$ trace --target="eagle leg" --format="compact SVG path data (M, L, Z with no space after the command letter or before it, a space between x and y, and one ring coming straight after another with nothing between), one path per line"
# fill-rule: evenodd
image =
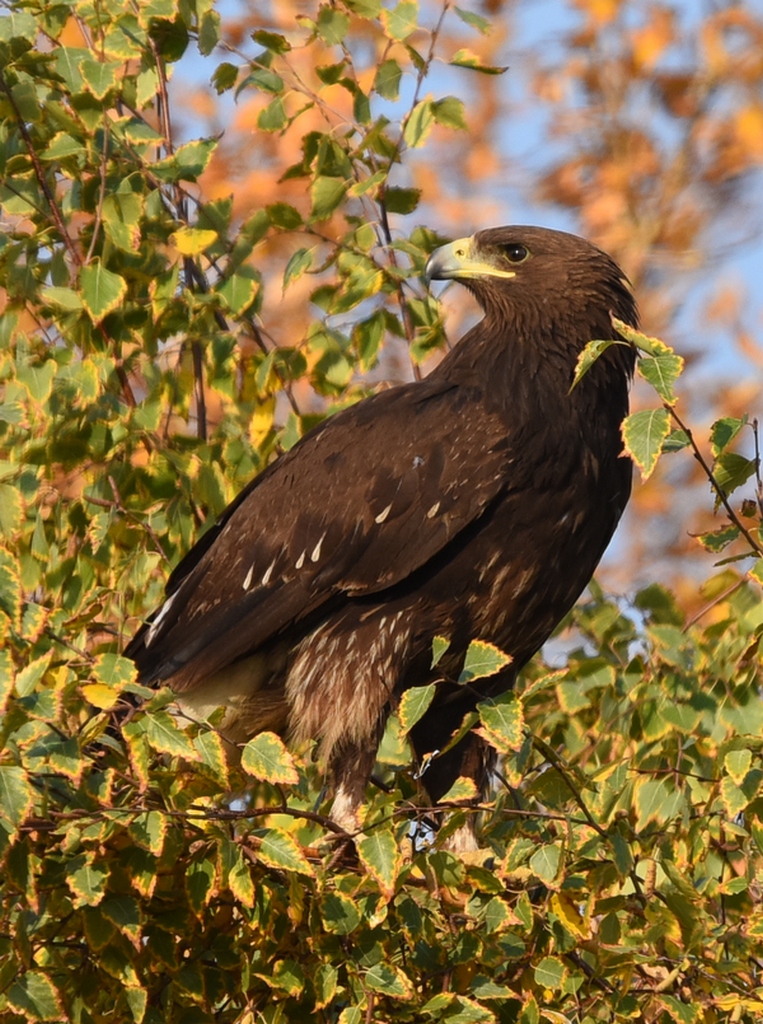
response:
M439 802L460 776L474 781L478 795L472 803L477 804L483 800L489 788L490 777L495 767L497 758L495 750L474 732L470 732L453 748L442 754L435 753L439 749L445 748L451 736L453 722L474 707L474 698L467 693L450 707L452 718L439 709L433 709L411 732L411 740L419 764L427 761L427 766L421 777L421 784L434 803ZM446 848L459 854L479 850L475 827L476 815L469 815L465 825L449 836L445 844Z
M331 753L329 768L335 794L330 813L331 819L352 837L362 830L359 810L364 801L366 786L374 767L377 746L381 735L370 739L368 743L363 746L347 742L338 744Z

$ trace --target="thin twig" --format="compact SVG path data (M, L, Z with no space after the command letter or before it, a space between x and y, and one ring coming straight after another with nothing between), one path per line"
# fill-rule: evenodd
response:
M561 759L551 747L537 737L533 736L533 745L542 755L546 757L559 774L573 795L576 802L582 811L588 824L604 839L610 839L607 831L598 824L589 811L579 789L572 781L562 765Z
M754 438L755 450L756 497L759 513L763 517L763 481L761 477L761 464L759 440L759 426L758 419L754 418L751 423Z
M742 576L732 584L721 592L720 594L694 614L684 625L682 632L686 633L695 624L706 614L723 601L747 582L746 576Z
M399 160L404 141L405 124L419 101L421 88L433 61L438 38L446 15L451 5L449 0L445 0L438 19L431 33L428 54L418 73L414 91L407 117L402 125L396 145L387 165L390 170ZM392 234L388 217L383 188L381 189L379 201L380 223L391 267L397 267L396 253L392 246ZM405 298L403 282L398 280L395 290L405 334L410 349L413 343L415 332L408 307ZM416 380L421 380L422 376L420 366L411 359L413 375Z
M79 267L82 263L82 257L68 233L62 213L58 205L56 198L47 181L44 170L36 152L33 142L12 93L3 75L0 75L0 89L4 92L16 118L19 132L24 142L29 157L32 163L38 183L46 199L59 234L74 264Z
M103 218L103 206L106 196L107 164L109 136L108 127L109 122L106 110L103 111L103 140L100 161L99 172L100 176L99 197L96 208L91 239L87 254L84 261L87 266L93 257Z
M737 527L747 541L752 551L759 557L763 557L763 548L755 539L734 510L729 501L724 491L718 483L711 468L705 459L694 438L691 429L686 425L673 407L667 403L662 403L678 426L686 435L695 458L698 461L718 498L723 505L733 525Z

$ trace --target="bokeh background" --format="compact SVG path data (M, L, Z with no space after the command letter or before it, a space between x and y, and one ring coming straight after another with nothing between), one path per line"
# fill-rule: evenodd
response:
M718 416L760 415L763 362L763 4L712 2L645 3L637 0L494 0L469 7L490 21L490 30L464 19L454 5L421 0L419 21L437 30L434 40L412 37L411 45L433 47L436 58L422 91L465 99L466 131L434 126L426 147L408 156L392 184L421 189L421 202L411 219L452 238L498 223L536 223L584 234L616 256L634 284L646 332L663 338L687 359L678 406L702 445ZM263 204L282 200L308 208L304 179L283 180L284 171L298 160L307 116L325 131L325 108L302 115L292 130L264 135L256 125L270 97L252 90L219 95L211 81L221 62L243 63L260 50L251 33L263 27L297 40L314 5L293 0L253 4L221 3L223 44L205 59L194 49L175 67L171 87L178 139L219 134L221 143L198 188L209 198L233 195L241 219ZM602 569L607 585L624 593L657 578L670 583L688 604L702 603L696 584L712 572L713 560L693 536L716 525L708 483L686 451L662 463L650 482L636 486L633 502ZM299 240L283 235L270 240L261 327L278 343L291 344L316 313L308 299L315 282L305 276L283 291L281 274ZM353 36L353 57L361 82L374 80L381 42L368 22L367 36ZM449 337L456 339L476 313L464 289L449 288L444 296ZM408 379L412 372L404 347L390 345L372 379ZM315 76L316 51L296 45L288 57L295 76L308 84ZM411 74L401 81L399 100L376 110L394 119L410 109L417 83ZM326 99L338 126L352 114L350 95L338 84ZM483 74L448 63L464 47L503 74ZM742 433L740 450L754 454L753 428ZM635 387L634 405L652 399ZM326 47L326 63L337 56Z

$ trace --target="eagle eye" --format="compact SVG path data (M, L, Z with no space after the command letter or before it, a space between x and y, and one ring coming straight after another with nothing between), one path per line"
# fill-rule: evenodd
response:
M517 243L510 243L501 247L503 252L510 263L520 263L527 259L529 255L529 251L524 245Z

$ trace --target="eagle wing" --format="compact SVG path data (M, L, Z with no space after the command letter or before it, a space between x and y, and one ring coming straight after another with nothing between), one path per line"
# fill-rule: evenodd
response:
M329 609L345 599L373 594L400 583L435 556L481 514L506 484L511 453L506 425L498 413L489 411L476 384L457 385L435 375L422 382L385 390L327 420L250 483L175 570L169 580L166 601L136 635L125 653L135 659L145 682L166 678L177 693L191 689L209 675L264 645L316 611Z

